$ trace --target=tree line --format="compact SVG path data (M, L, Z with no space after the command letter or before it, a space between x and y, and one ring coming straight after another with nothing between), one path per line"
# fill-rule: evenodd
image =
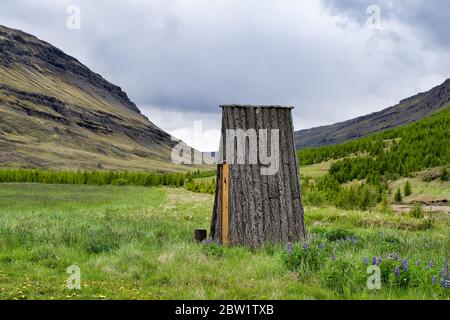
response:
M187 181L196 178L215 175L215 171L198 171L186 173L168 173L146 172L110 171L65 171L51 170L29 169L0 169L0 183L11 183L15 182L30 183L59 184L73 184L96 185L124 185L147 186L162 186L183 187Z
M302 150L298 152L299 162L303 165L313 164L333 159L338 160L331 165L329 172L339 183L344 183L349 181L367 179L368 183L377 184L384 177L390 180L394 180L400 176L407 176L414 172L450 163L450 107L440 112L414 123L356 140L337 145Z

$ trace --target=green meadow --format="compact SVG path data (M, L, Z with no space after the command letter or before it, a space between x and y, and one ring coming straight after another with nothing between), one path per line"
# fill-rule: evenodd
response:
M376 209L364 211L350 211L331 207L317 208L306 206L305 217L309 236L307 242L290 245L270 246L255 250L243 247L228 248L212 244L195 244L193 235L196 228L209 229L213 200L213 195L191 192L181 188L128 186L59 185L46 184L9 183L0 185L0 299L7 299L450 299L450 291L445 285L445 258L449 258L450 246L450 225L447 219L440 220L426 215L422 218L414 218L407 214L381 213ZM381 290L367 289L367 267L375 263L381 269ZM75 263L81 270L81 290L70 290L66 284L68 277L67 268Z

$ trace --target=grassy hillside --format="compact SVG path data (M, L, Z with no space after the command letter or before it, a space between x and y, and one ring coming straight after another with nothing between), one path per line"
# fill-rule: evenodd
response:
M403 100L398 104L384 110L353 119L331 125L308 129L295 132L295 142L297 149L301 149L311 147L317 147L342 143L346 141L355 139L401 126L420 120L440 110L450 102L450 78L440 85L428 91Z
M409 175L413 172L425 169L450 164L450 107L447 106L444 110L415 123L356 140L351 141L338 145L303 150L299 152L299 160L302 165L318 164L332 159L337 160L331 165L330 172L340 183L358 179L364 179L372 175L392 178Z
M433 228L423 228L420 220L406 216L387 215L376 212L347 211L327 208L321 209L306 207L306 222L310 236L307 245L296 244L289 255L284 246L268 247L256 251L245 248L225 248L210 244L196 244L193 240L194 228L209 228L214 196L189 192L182 189L104 186L19 184L0 184L0 299L7 299L277 299L450 299L450 290L444 288L445 257L450 251L449 222L436 222ZM382 290L368 291L366 268L374 261L383 269ZM81 272L81 290L70 290L65 286L69 275L65 270L73 264L79 265ZM298 263L305 258L306 264Z
M0 166L16 168L77 169L93 170L100 169L170 171L175 170L188 170L187 167L173 165L170 158L171 149L175 144L170 135L151 123L119 87L110 83L83 65L79 61L47 43L23 32L0 26Z
M448 190L448 169L450 162L450 106L433 115L411 124L366 137L350 141L342 144L302 150L298 153L300 166L303 200L305 204L321 207L326 206L335 206L342 209L349 209L372 210L377 207L383 212L398 211L411 211L416 204L427 205L424 209L444 213L450 209L446 205L450 199L450 194L444 190ZM406 181L413 186L414 194L409 196L404 190ZM442 195L437 198L432 193Z

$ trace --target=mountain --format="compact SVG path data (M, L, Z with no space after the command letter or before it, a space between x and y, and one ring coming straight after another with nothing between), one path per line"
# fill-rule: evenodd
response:
M147 119L121 89L90 70L77 60L51 45L33 36L20 31L0 26L0 167L22 167L62 169L113 169L166 171L181 168L172 164L170 160L171 150L175 143L169 134L159 128Z
M298 131L294 133L296 148L299 149L337 144L350 140L358 138L414 122L438 111L450 102L450 78L442 84L425 93L421 93L401 101L399 104L381 111L336 124Z
M311 148L306 148L298 151L300 165L304 166L331 161L331 173L336 173L337 180L342 183L356 179L360 180L377 174L382 176L387 174L390 180L394 180L400 176L407 176L422 170L448 165L450 161L450 102L438 111L431 115L407 125L401 126L364 137L347 141L340 144Z

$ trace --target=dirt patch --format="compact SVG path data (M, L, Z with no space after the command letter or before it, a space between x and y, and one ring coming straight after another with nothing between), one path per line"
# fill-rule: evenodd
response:
M433 204L434 205L428 205L422 206L423 211L426 212L445 213L450 214L450 206L446 205L440 205L442 204L437 205ZM404 205L394 205L392 206L395 212L401 213L405 212L409 212L413 207L414 209L414 205L410 205L406 204Z

